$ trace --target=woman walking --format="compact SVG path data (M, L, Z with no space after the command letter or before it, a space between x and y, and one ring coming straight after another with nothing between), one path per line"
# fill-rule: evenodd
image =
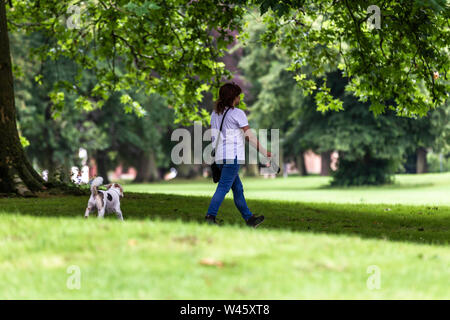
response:
M247 225L255 228L263 222L265 216L254 216L247 206L243 191L243 186L238 174L241 163L245 163L245 147L244 136L263 156L270 157L271 153L261 146L258 140L252 133L249 127L247 117L243 110L235 107L240 103L241 88L236 83L228 83L221 86L219 90L219 97L215 105L215 109L211 116L211 129L219 130L223 121L222 129L215 153L215 160L221 171L220 181L212 198L205 218L208 223L217 225L216 218L220 206L230 189L233 191L234 202L241 214Z

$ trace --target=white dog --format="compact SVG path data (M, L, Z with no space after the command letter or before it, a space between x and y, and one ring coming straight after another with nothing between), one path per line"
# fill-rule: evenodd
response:
M103 218L105 213L110 213L115 212L119 220L123 220L123 217L120 206L120 198L124 197L122 187L117 183L106 185L107 191L99 190L98 191L98 187L103 184L103 177L97 177L92 181L91 186L91 195L89 199L87 208L85 212L85 218L88 218L90 213L96 208L98 212L98 218Z

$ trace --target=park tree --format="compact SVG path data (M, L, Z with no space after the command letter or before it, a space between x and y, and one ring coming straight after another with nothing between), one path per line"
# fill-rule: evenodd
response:
M75 64L71 61L63 58L52 60L39 61L30 57L29 50L40 46L50 40L44 38L41 34L37 33L27 36L15 33L11 35L11 46L13 62L15 67L15 101L22 138L29 141L26 152L35 167L48 170L48 176L51 183L52 178L65 172L63 179L68 182L72 166L80 166L78 151L81 146L89 151L97 150L105 144L106 136L92 120L87 118L87 111L76 108L64 108L54 104L48 94L52 90L55 83L61 80L69 81L76 72ZM78 97L72 93L63 92L68 104L73 105ZM89 84L89 76L85 73L84 78L83 91Z
M318 107L313 97L309 98L303 106L297 110L296 116L300 119L287 134L288 139L298 140L311 148L316 152L323 152L327 150L335 150L339 152L338 168L333 174L332 185L347 185L382 184L391 182L393 175L401 169L406 154L411 151L415 152L420 148L433 148L437 151L444 149L449 136L448 119L448 107L444 106L428 112L427 116L415 118L398 116L391 110L387 110L384 114L376 115L369 111L366 104L359 101L352 93L344 90L349 78L343 77L340 70L328 73L327 77L331 90L332 96L343 101L343 110L338 112L325 111L321 112L315 111Z
M54 105L48 94L59 81L69 81L76 75L76 65L70 60L63 57L55 60L37 61L27 53L49 41L36 32L28 37L17 33L12 35L12 56L16 71L15 94L19 123L23 138L31 141L26 150L28 156L37 167L48 170L50 179L56 173L66 172L66 179L71 167L81 165L77 150L81 147L87 150L89 157L96 161L98 175L104 177L104 183L108 183L108 171L121 162L137 169L136 182L145 182L160 179L156 166L164 164L166 167L170 160L161 149L168 142L163 137L174 124L173 109L167 108L167 101L157 94L148 95L129 90L142 110L139 115L131 110L124 112L120 93L115 93L109 97L102 109L86 110L76 103L79 96L63 91L66 103L75 107L69 109ZM92 72L84 69L80 91L89 92L94 85ZM119 73L124 67L119 63L116 67ZM122 97L129 97L126 92Z
M368 102L360 102L352 93L344 90L349 80L342 76L340 69L326 74L331 96L343 100L343 110L338 112L327 111L317 112L318 107L315 100L311 98L296 114L301 119L298 123L298 128L293 127L293 131L298 135L298 139L318 153L334 150L339 151L338 168L333 174L332 184L344 186L353 185L383 184L391 182L393 175L400 166L404 155L408 147L409 138L406 125L409 118L397 116L392 110L387 110L384 114L374 115L367 107ZM322 84L318 80L318 85Z
M373 113L350 92L345 92L345 85L349 82L340 75L340 70L327 74L328 83L332 97L343 101L343 110L336 112L331 110L319 112L314 95L305 97L294 79L295 74L288 70L288 61L286 53L280 48L272 46L263 47L256 39L264 27L256 28L254 23L249 29L249 45L245 50L246 54L240 65L245 75L255 86L252 91L255 100L249 103L252 117L259 127L274 127L280 129L285 157L292 153L301 155L302 151L310 149L323 157L323 175L330 175L330 155L333 150L339 151L340 165L336 174L336 184L372 184L388 182L404 155L403 146L406 132L400 123L407 121L393 114L374 117ZM356 175L347 169L347 163L360 169ZM324 80L316 76L315 80L318 88ZM314 90L316 95L321 90Z
M220 83L224 76L230 76L217 60L233 40L230 31L241 32L242 18L247 6L258 5L269 27L262 40L272 42L287 48L291 61L291 70L296 72L298 82L308 94L314 90L315 80L305 78L303 67L307 65L313 68L313 76L326 74L324 61L343 70L350 80L347 86L361 100L371 102L366 107L378 115L387 107L398 114L421 115L442 103L448 95L449 88L448 77L449 10L445 0L430 0L374 1L381 10L382 28L369 31L366 22L373 15L366 11L370 1L299 0L295 1L257 0L213 1L149 0L89 1L36 1L24 0L10 1L7 12L6 1L1 0L0 7L0 123L4 138L0 143L0 192L15 191L15 175L19 177L32 191L43 189L43 181L34 170L23 152L17 130L13 83L7 26L11 32L38 31L55 40L55 45L45 45L37 53L40 58L65 56L77 63L79 72L72 82L62 82L54 88L53 97L60 98L57 92L63 89L77 92L77 81L81 81L82 69L90 69L95 73L96 84L86 96L77 101L86 108L101 107L112 92L126 90L132 87L138 88L147 94L158 93L166 96L179 122L186 124L198 119L206 121L208 114L197 107L203 92ZM321 94L315 96L319 108L337 110L342 107L342 102L333 98L324 81ZM126 67L125 72L118 74L115 67L120 58ZM220 36L213 41L212 30L218 31ZM128 109L135 106L130 99Z
M367 107L375 114L380 114L389 109L399 115L414 116L425 116L429 110L442 106L448 97L450 89L449 75L450 59L449 45L450 41L450 7L447 0L389 0L385 1L347 0L301 0L295 1L257 0L268 30L262 35L262 40L267 43L273 43L286 49L291 61L290 69L296 73L296 80L307 94L314 94L316 102L320 110L341 110L343 101L332 97L326 81L321 85L322 92L317 95L313 93L316 88L315 76L323 77L328 72L338 69L343 71L343 76L350 78L345 90L351 91L361 102L368 102ZM308 76L305 68L313 70Z
M248 44L244 49L244 56L240 64L243 74L252 85L248 102L251 112L250 116L259 127L271 127L280 128L285 156L298 154L300 150L310 149L322 155L323 165L329 172L322 172L327 175L331 173L329 166L331 151L338 150L341 156L341 167L336 174L334 183L347 185L358 184L374 184L390 182L392 175L399 169L405 153L432 147L437 151L442 149L448 139L448 107L444 106L428 112L426 117L398 117L391 110L375 117L366 105L357 100L351 92L344 91L349 79L342 76L340 70L328 73L327 77L333 98L339 99L344 102L342 111L338 112L323 111L319 113L315 97L321 90L314 90L314 95L304 97L300 88L296 85L294 72L288 70L288 56L284 50L271 44L263 46L259 39L267 28L251 14L247 31ZM321 87L324 78L315 77L316 87ZM360 168L356 175L352 168Z
M108 144L103 148L99 148L96 153L101 153L103 157L106 157L104 167L98 175L105 176L108 169L112 169L119 163L136 168L137 174L134 182L145 182L156 181L160 179L160 174L157 167L167 167L170 163L170 148L168 153L166 148L170 147L170 139L167 135L174 126L174 110L167 107L167 103L165 99L157 94L153 94L149 96L143 94L135 93L135 100L139 102L145 114L139 117L132 113L123 114L118 95L108 100L105 106L109 112L102 113L95 110L97 114L97 123L104 131L108 133Z
M0 192L14 192L16 188L15 176L19 177L32 192L44 189L44 182L31 165L22 148L17 130L12 70L9 44L8 29L12 32L27 32L40 31L47 37L56 40L36 50L36 55L43 60L49 57L56 59L63 56L72 60L78 65L78 72L72 81L60 81L51 93L59 104L63 103L58 94L62 89L78 93L81 97L78 102L86 109L102 106L112 92L127 90L134 87L148 94L159 93L166 96L180 120L205 120L208 113L198 109L197 103L202 97L202 92L208 90L212 84L218 85L222 77L229 74L217 60L234 38L228 35L229 30L240 30L240 18L245 9L235 6L231 6L226 3L218 5L215 1L116 1L112 2L96 1L85 2L77 1L10 1L7 13L5 0L0 2L0 68L0 120L3 137L0 144ZM84 69L89 69L95 74L96 84L90 92L84 94L78 91ZM119 74L115 68L120 59L125 66L125 71ZM136 105L133 100L128 100L126 108L133 109ZM214 39L211 35L212 29L220 34Z
M167 166L170 160L161 149L170 139L163 137L174 124L173 109L168 109L165 99L155 93L149 96L129 90L132 95L136 96L136 101L142 108L140 116L133 112L124 113L119 92L110 96L103 107L106 112L101 109L87 110L78 107L72 108L59 108L53 104L48 94L56 83L62 80L69 81L75 74L75 64L64 58L39 62L32 59L28 53L30 49L38 47L47 41L39 34L35 33L28 37L18 34L12 34L12 56L16 71L15 83L18 118L22 137L31 141L26 150L28 156L38 168L48 170L50 178L62 171L69 173L72 166L79 166L78 148L82 147L88 151L88 156L96 161L98 175L104 177L104 183L108 183L108 171L121 162L129 166L134 166L137 170L136 182L147 182L159 179L158 165ZM88 92L93 85L91 73L85 69L82 84L79 89ZM68 105L76 105L77 95L64 93ZM122 65L116 65L117 70L121 71ZM56 170L62 167L66 170Z
M424 173L428 172L428 165L427 158L428 150L432 149L434 153L448 152L450 145L450 98L444 106L428 112L427 116L408 120L406 124L409 140L410 147L408 153L412 162L411 166L414 168L416 173Z

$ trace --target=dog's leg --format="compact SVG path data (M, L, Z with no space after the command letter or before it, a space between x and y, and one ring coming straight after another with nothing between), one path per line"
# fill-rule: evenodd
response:
M104 202L103 203L104 197L103 193L99 193L96 197L96 199L95 197L96 205L98 212L98 218L103 218L105 213L106 207L106 206Z
M115 209L115 213L116 211L117 218L123 221L123 217L120 207L116 208Z
M84 217L87 218L88 218L90 213L92 210L92 208L88 206L86 209Z
M104 218L105 210L106 209L104 205L102 208L103 209L98 210L98 218L102 218L100 219Z

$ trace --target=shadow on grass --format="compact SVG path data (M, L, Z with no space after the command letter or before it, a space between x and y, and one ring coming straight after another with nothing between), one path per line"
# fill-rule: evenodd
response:
M286 202L267 200L248 200L248 204L253 213L257 215L262 214L267 218L259 228L342 235L348 235L385 240L444 245L450 243L450 207L443 207L390 205L306 203ZM122 209L125 220L142 220L147 219L178 220L194 222L203 222L210 201L209 197L171 195L167 194L150 194L128 193L122 201ZM83 196L56 197L52 196L44 198L0 198L0 212L26 214L24 215L61 218L69 217L82 219L88 198ZM219 210L219 218L224 220L225 224L246 227L232 199L226 199ZM90 218L95 218L97 213L93 213ZM106 219L116 219L113 215Z

